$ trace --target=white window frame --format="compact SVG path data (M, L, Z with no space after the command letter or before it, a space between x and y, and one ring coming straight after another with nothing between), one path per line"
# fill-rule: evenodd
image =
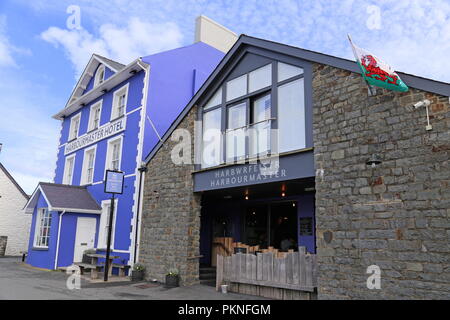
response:
M101 117L102 108L103 100L101 100L91 106L90 108L90 112L88 126L88 131L92 131L100 127ZM94 118L95 109L96 109L99 108L99 115L98 122L96 125L94 122L95 119Z
M38 248L43 248L47 249L49 247L48 245L50 241L50 237L52 214L48 209L49 208L38 208L37 210L35 226L35 231L34 238L33 247ZM42 239L45 238L42 234L43 230L42 216L44 213L48 213L48 215L47 219L49 220L48 225L48 233L46 237L47 239L48 237L47 245L42 245Z
M123 86L115 91L114 90L112 107L111 114L111 118L109 119L113 120L117 118L119 118L119 104L118 106L119 99L119 95L125 93L125 98L124 105L125 103L124 112L123 116L124 115L126 114L127 110L128 93L129 89L129 83L128 83Z
M82 169L81 184L82 185L92 184L94 180L95 167L97 148L97 144L93 146L85 149L84 152ZM88 167L88 159L87 155L89 152L93 152L94 156L93 163L93 168L92 179L88 181L88 176L87 172L89 168Z
M96 87L104 82L105 78L105 67L102 63L98 68L95 75L94 82L94 87ZM103 77L98 76L102 73L103 73Z
M64 171L63 178L62 182L63 184L72 185L73 181L74 169L75 167L76 155L74 152L74 154L67 156L65 160ZM72 169L70 174L71 176L70 181L67 181L68 171L68 163L72 158L73 160L73 164Z
M110 209L111 200L103 200L101 203L102 212L100 218L99 229L97 243L97 249L106 249L107 245L107 231L106 229L108 221L107 221L109 217L108 213ZM111 250L114 250L115 230L118 208L118 199L114 199L114 212L112 228L111 237Z
M75 139L78 138L79 134L80 125L81 121L81 112L71 118L70 122L69 135L68 140L70 141ZM74 127L74 123L76 119L78 119L77 132L75 136L73 136Z
M107 153L105 165L105 173L107 169L108 170L112 170L112 153L113 151L112 144L119 140L120 140L120 149L119 153L120 153L118 169L119 171L121 168L122 159L123 141L123 135L120 135L115 137L108 140L107 143Z

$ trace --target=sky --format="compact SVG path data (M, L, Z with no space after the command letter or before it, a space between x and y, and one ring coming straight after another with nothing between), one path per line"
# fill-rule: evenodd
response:
M450 83L450 0L341 0L175 0L97 0L93 1L61 0L0 0L0 141L3 145L0 155L0 161L10 172L27 193L32 193L39 181L52 181L55 168L60 122L50 117L63 108L92 53L97 53L126 64L139 57L193 43L196 17L202 13L238 34L245 34L353 60L352 52L346 34L351 34L354 43L380 57L397 70Z

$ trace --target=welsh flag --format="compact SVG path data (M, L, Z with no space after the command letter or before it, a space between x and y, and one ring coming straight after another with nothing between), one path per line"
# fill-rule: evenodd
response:
M405 92L409 90L408 86L403 82L391 66L365 50L354 45L349 35L348 37L357 62L361 70L363 78L365 79L368 84L396 91Z

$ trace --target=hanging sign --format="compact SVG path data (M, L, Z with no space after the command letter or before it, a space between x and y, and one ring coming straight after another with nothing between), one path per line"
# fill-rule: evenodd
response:
M349 35L349 40L356 60L361 70L363 77L369 85L372 85L390 90L404 92L409 90L408 86L403 82L391 66L367 51L354 45Z
M124 172L111 170L106 170L105 187L104 193L108 193L117 194L122 194L123 192L124 176Z

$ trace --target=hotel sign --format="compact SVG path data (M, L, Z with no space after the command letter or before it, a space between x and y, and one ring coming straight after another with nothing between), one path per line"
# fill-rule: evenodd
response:
M65 155L73 152L90 145L95 143L103 139L107 138L125 130L126 122L126 116L116 120L108 123L100 127L94 131L86 133L75 140L68 143L65 148Z

